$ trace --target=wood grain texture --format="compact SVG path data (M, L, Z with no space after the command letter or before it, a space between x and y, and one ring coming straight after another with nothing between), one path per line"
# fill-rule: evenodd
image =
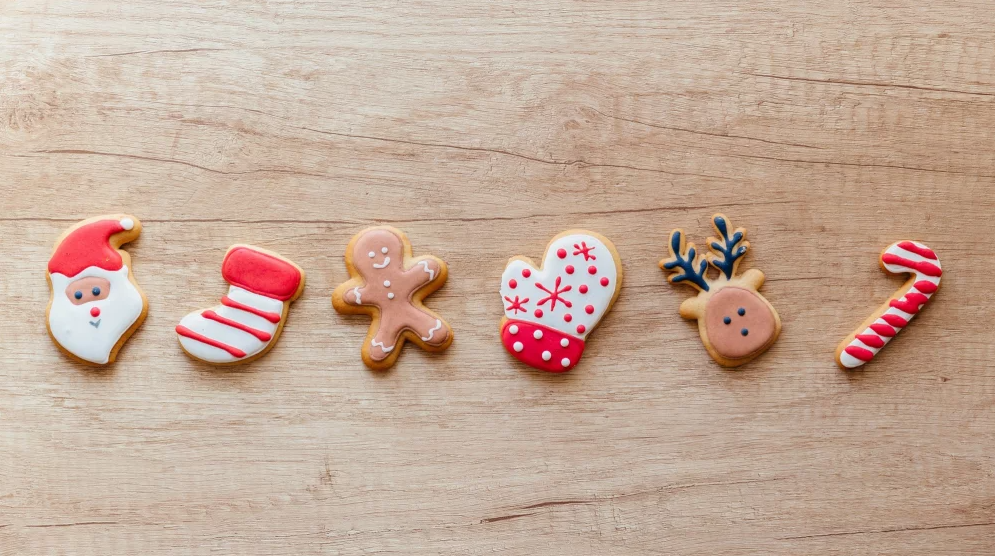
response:
M995 330L992 324L990 222L995 206L995 40L989 0L720 0L342 1L0 1L0 301L6 324L0 343L0 554L368 554L443 555L993 554L995 539ZM624 290L575 370L563 377L529 371L504 353L496 330L501 311L497 282L508 256L538 257L550 237L571 226L599 231L616 243L625 265ZM129 246L138 279L150 299L150 316L109 371L92 371L64 359L46 337L44 269L54 238L77 219L115 211L134 213L146 224L142 239ZM333 312L330 291L347 277L342 251L354 232L379 222L405 229L417 251L446 259L451 279L428 303L454 326L457 342L442 356L407 348L392 372L366 371L358 354L369 320ZM767 354L736 372L717 368L676 309L690 292L669 286L658 266L669 230L679 225L700 242L717 210L749 229L753 251L743 266L768 274L763 291L785 321L782 337ZM184 356L172 328L190 310L215 304L226 289L219 268L226 247L238 241L275 250L303 266L309 283L274 351L239 370L214 370ZM879 271L876 256L890 241L919 238L940 253L945 272L942 291L908 329L864 371L846 375L833 362L834 346L902 282Z

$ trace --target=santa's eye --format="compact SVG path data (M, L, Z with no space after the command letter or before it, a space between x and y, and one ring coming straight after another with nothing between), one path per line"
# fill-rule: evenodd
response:
M93 287L92 292L93 296L99 296L101 292L101 291L99 287Z
M78 291L78 289L74 294L75 299L79 300L82 299L83 295L82 291Z

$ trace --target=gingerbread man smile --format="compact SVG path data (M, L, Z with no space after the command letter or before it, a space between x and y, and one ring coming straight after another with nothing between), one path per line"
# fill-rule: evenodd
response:
M411 258L411 247L402 231L388 227L366 229L354 237L347 248L346 261L352 279L336 288L333 297L333 305L339 313L372 315L373 319L362 353L364 364L375 370L385 370L395 363L405 340L410 340L429 351L442 351L451 344L453 336L450 326L422 304L422 300L443 285L448 275L446 264L436 257L425 256L415 259Z

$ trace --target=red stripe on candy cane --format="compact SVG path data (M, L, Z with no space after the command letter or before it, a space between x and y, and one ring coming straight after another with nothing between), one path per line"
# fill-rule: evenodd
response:
M910 241L905 241L898 244L900 248L925 258L932 260L938 260L935 252L930 249L925 247L921 247Z
M873 323L868 327L880 336L890 338L894 336L897 332L894 328L889 325L880 323Z
M868 350L855 346L851 345L846 348L845 352L854 357L864 362L870 361L874 357L874 353Z
M920 273L930 277L940 277L943 271L937 266L931 263L924 261L914 261L889 253L885 253L881 259L885 264L907 267L910 271Z

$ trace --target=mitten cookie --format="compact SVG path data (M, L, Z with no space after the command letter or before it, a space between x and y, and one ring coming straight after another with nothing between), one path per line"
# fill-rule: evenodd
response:
M746 229L739 228L730 233L731 223L723 214L717 214L712 217L713 224L720 237L707 239L711 251L703 259L699 257L693 244L685 242L685 232L679 229L672 231L669 248L671 257L660 262L660 267L670 273L668 280L673 284L684 282L700 291L696 297L686 300L680 305L680 315L686 319L697 319L701 338L711 357L722 366L733 367L743 365L763 353L776 341L781 329L781 322L775 309L758 291L766 278L760 270L751 269L737 277L736 272L750 245L746 238ZM707 275L709 264L720 274L711 280Z
M837 363L845 369L854 369L867 363L891 341L925 305L939 288L942 272L940 262L935 252L922 243L911 241L901 241L891 245L881 254L880 264L885 271L894 274L911 274L909 279L892 298L879 308L852 334L839 345L836 354Z
M611 242L598 234L581 230L569 230L555 237L547 247L542 267L537 269L531 260L523 257L511 258L504 272L500 291L506 315L501 322L501 337L503 345L515 358L528 365L549 372L566 372L578 363L584 351L586 338L610 309L619 295L622 278L621 261Z
M243 363L257 359L273 348L285 324L291 303L302 294L305 283L305 274L297 265L277 254L250 245L235 245L227 251L222 264L222 276L230 285L227 295L223 296L220 304L210 309L192 312L182 319L176 330L181 347L192 357L207 362L222 365Z
M52 256L48 264L48 280L51 290L51 297L47 309L47 324L50 335L62 351L77 360L96 365L104 365L113 362L122 346L143 322L147 314L148 304L132 273L130 254L120 249L121 245L138 239L142 229L141 223L134 216L119 214L98 217L82 221L71 228L58 239Z
M453 332L448 324L423 304L423 299L443 286L448 276L447 264L433 256L412 257L411 245L403 232L392 227L373 227L365 230L353 237L346 249L345 260L351 279L337 287L332 294L333 307L340 313L370 315L373 320L362 348L362 358L367 367L376 370L386 370L395 363L406 340L410 340L423 349L435 352L447 349L453 341Z

